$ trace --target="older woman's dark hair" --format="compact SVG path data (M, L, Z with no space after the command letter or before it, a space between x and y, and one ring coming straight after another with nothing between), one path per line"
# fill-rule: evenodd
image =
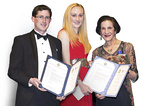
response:
M107 16L103 16L101 17L100 17L97 23L97 25L96 30L97 34L101 35L101 31L100 33L101 27L101 23L104 21L108 20L112 22L113 24L113 26L116 32L116 34L120 32L121 28L120 26L114 17Z
M38 11L47 10L49 11L50 17L51 18L52 16L52 12L50 8L48 6L44 5L37 5L33 10L32 12L32 16L35 17L36 17L36 16L38 13Z

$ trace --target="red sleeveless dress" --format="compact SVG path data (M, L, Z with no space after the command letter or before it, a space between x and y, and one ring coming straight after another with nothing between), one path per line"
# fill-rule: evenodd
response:
M79 44L75 46L71 46L71 44L69 44L70 50L70 57L71 61L73 59L84 59L82 63L79 75L79 78L83 81L84 78L88 70L87 65L88 64L86 60L86 59L88 55L89 54L85 54L85 50L83 44L79 42L76 43ZM83 98L78 101L74 96L75 95L71 94L67 96L66 99L60 102L60 106L90 106L94 105L92 103L92 94L87 95L89 96L84 96Z

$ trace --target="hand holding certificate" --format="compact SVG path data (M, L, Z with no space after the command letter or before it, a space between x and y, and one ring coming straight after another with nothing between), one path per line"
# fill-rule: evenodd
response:
M44 88L48 91L56 95L61 97L62 96L66 96L73 92L74 92L76 85L77 80L81 65L81 61L78 62L71 67L71 66L57 60L48 55L46 62L41 79L41 82L40 87Z
M116 97L125 78L127 73L128 73L129 67L130 69L130 64L122 64L120 65L113 62L107 60L100 57L96 56L92 64L92 65L84 79L83 83L87 84L89 86L93 89L93 91L99 94L110 97Z

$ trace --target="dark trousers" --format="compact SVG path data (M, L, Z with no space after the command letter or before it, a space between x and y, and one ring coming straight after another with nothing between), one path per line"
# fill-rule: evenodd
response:
M29 105L30 106L60 106L59 102L60 101L56 100L56 96L48 92L44 92L37 90L36 90L33 96Z

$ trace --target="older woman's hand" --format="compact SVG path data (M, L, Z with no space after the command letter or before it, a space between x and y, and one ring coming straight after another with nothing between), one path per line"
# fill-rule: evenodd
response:
M105 96L103 95L97 94L96 92L95 96L99 99L101 100L105 98Z
M133 72L135 71L129 70L129 72L127 76L128 78L134 81L135 81L137 77L137 73Z
M91 67L93 61L90 61L88 62L90 67Z

